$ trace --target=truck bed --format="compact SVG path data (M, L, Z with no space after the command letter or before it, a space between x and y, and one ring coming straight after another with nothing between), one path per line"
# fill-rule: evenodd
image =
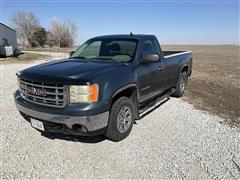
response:
M192 53L189 51L163 51L163 54L165 58L172 57L172 56L176 56L188 53Z

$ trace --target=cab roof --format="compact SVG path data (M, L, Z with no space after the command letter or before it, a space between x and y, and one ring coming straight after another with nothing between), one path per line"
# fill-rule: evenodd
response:
M106 35L94 37L93 39L99 39L104 38L102 39L109 38L121 38L126 39L124 38L129 39L142 39L155 38L155 37L154 35L140 34L118 34L116 35Z

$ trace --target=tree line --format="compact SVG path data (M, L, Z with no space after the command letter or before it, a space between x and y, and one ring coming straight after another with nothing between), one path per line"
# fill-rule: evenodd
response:
M38 47L62 47L60 48L68 47L72 47L74 44L74 40L75 40L78 33L78 29L75 23L72 21L68 19L62 22L59 20L55 19L51 20L50 24L47 31L44 27L43 28L40 24L39 18L35 15L33 13L29 13L17 12L12 15L10 20L11 20L13 26L17 32L17 38L21 45L28 46L33 48Z

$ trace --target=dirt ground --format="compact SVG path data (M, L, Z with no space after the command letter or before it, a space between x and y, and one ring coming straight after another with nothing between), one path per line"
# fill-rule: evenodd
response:
M240 100L239 96L240 90L240 46L228 45L217 46L195 45L186 45L188 46L180 45L167 45L163 46L163 50L188 50L193 52L193 72L191 77L188 83L188 89L186 95L184 99L194 104L195 107L202 109L221 116L226 118L226 123L231 125L240 127Z

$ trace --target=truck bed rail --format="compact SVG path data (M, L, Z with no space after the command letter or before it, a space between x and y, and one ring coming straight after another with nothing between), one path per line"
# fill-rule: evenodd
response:
M192 53L192 51L163 51L164 58L167 58L181 55L185 54Z

